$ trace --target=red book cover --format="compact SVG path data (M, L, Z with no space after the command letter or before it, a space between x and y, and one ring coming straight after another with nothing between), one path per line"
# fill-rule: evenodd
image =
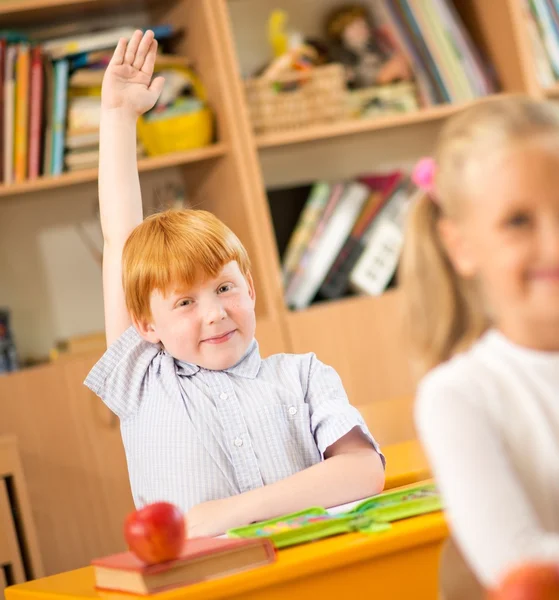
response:
M7 44L6 39L0 37L0 185L4 180L4 159L3 155L4 145L4 84L5 76L6 54L6 48Z
M186 540L182 554L175 560L157 564L147 564L130 552L124 552L92 560L92 565L123 571L135 571L147 575L152 575L170 570L179 563L191 561L212 555L216 555L243 547L258 546L268 546L270 559L275 556L275 550L273 544L266 538L243 539L211 538L201 537Z
M42 122L43 90L44 89L43 78L42 51L40 46L32 48L31 54L30 99L29 141L28 168L28 174L30 179L34 179L38 177L40 173L41 157L41 140Z

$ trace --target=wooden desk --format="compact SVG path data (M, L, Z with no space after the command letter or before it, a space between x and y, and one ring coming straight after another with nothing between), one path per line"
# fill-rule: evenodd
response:
M382 450L386 458L386 474L385 489L390 489L414 483L428 479L432 476L429 465L422 448L418 440L415 439L404 442L383 447Z
M395 523L390 531L378 534L349 534L281 551L275 564L237 575L157 595L158 600L217 600L227 598L233 600L292 600L303 599L338 600L346 596L355 600L376 598L430 600L437 599L438 562L442 544L447 535L447 529L442 512ZM93 587L93 569L89 567L19 585L6 589L6 600L90 600L98 597ZM115 596L131 600L137 596Z

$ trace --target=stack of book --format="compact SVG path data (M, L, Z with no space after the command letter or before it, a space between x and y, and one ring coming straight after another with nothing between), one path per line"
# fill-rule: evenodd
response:
M132 27L118 27L50 39L38 39L33 36L9 31L0 33L0 184L18 183L42 176L57 176L65 170L96 167L98 158L98 138L100 114L100 93L102 76L114 48L121 37L129 38L136 29ZM173 35L173 27L163 25L154 29L158 39L167 39Z
M282 265L286 304L293 309L304 309L316 299L338 299L352 292L374 295L382 294L395 274L403 243L404 222L409 205L417 190L407 175L400 171L387 173L367 175L352 181L328 182L319 180L313 186L286 247Z
M550 87L559 80L559 2L555 0L521 0L524 8L524 15L533 51L537 78L542 87Z
M471 39L454 7L452 0L379 0L371 4L375 19L387 37L406 54L414 71L421 103L426 106L435 104L464 102L496 92L496 84L490 68Z

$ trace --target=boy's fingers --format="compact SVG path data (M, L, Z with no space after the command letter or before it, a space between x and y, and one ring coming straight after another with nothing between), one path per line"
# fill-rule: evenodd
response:
M152 39L151 44L148 51L142 66L141 70L148 75L152 74L155 66L156 56L158 44L156 39Z
M120 38L110 61L110 65L121 65L123 61L127 45L127 38Z
M149 91L153 93L157 99L160 95L163 89L164 84L164 80L165 81L163 77L156 77L151 83L149 87Z
M141 70L152 43L154 34L151 30L145 32L142 38L136 53L133 63L133 65L136 69Z
M141 31L137 29L131 37L126 50L124 59L124 63L132 65L135 59L136 53L143 35Z

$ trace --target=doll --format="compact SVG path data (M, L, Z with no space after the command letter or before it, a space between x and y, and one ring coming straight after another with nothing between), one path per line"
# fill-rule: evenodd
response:
M382 46L375 36L366 9L358 5L350 5L338 9L330 15L327 21L327 30L328 36L332 42L331 56L334 61L340 62L346 66L347 82L349 89L355 89L385 84L397 81L408 81L412 79L411 71L405 58L401 53Z

